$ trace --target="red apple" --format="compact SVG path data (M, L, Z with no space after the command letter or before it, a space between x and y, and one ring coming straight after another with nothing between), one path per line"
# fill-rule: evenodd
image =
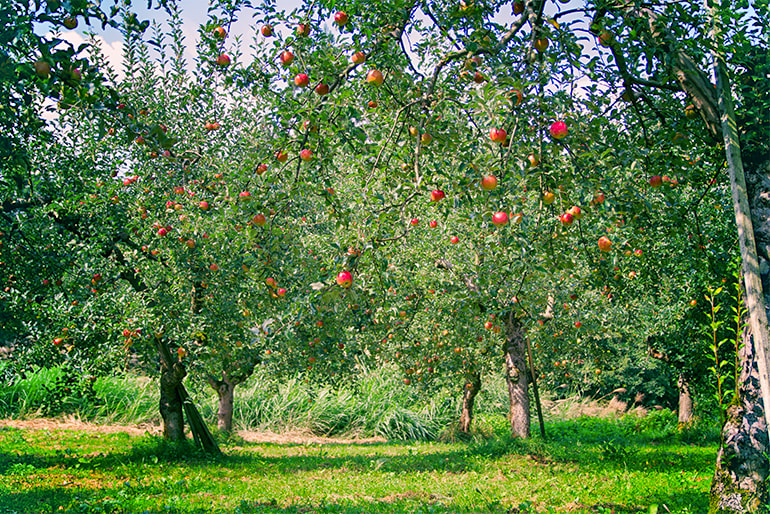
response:
M304 161L308 161L312 159L313 157L313 152L309 149L303 149L300 153L300 158Z
M168 232L165 228L162 227L158 229L157 234L158 236L162 237L166 236Z
M73 30L78 26L78 21L76 17L67 16L62 22L66 29Z
M252 198L250 192L246 191L242 191L239 195L239 200L242 201L246 202L251 200Z
M334 19L335 23L340 27L343 27L348 23L349 19L348 15L344 12L340 11L335 14Z
M605 236L601 236L598 241L598 245L599 249L603 252L609 252L611 249L612 242Z
M226 38L227 34L226 30L222 27L221 26L217 26L213 31L213 35L218 39L222 40Z
M303 24L298 24L295 29L295 33L297 36L301 36L306 37L310 34L310 25L302 23Z
M199 204L199 208L202 210L207 210L209 209L209 205L208 202L204 201L201 201Z
M352 283L352 276L350 272L346 271L342 271L337 275L336 280L337 284L344 288L349 288Z
M430 229L431 228L436 228L438 224L436 220L433 220L429 222Z
M286 293L286 289L284 288L279 288L276 293L277 293L277 296L282 297L284 297Z
M421 143L421 144L426 146L428 145L432 142L433 138L431 134L426 132L422 134L420 139Z
M450 241L452 244L456 244L459 243L459 237L455 236L451 236Z
M592 201L593 204L602 204L605 200L605 196L603 192L598 192L594 197Z
M530 167L536 167L540 164L540 160L538 156L534 154L530 154L528 157L528 162L529 160Z
M265 280L266 285L272 288L276 288L277 286L275 279L270 277Z
M634 255L637 257L641 257L643 255L643 251L641 249L637 249L634 251Z
M354 65L358 65L364 63L366 59L366 55L362 52L361 51L357 51L351 56L351 60Z
M413 218L412 220L411 218L410 224L413 226L417 226L419 223L419 219L417 218Z
M561 223L565 226L569 226L573 223L574 219L573 215L567 212L561 215L560 218Z
M485 329L490 330L493 328L493 324L491 321L487 321L484 325Z
M567 212L572 215L574 219L579 220L583 217L581 209L577 206L572 206Z
M575 327L577 328L581 328L582 326L582 322L578 321L577 320L574 324Z
M493 223L497 228L504 226L508 223L508 216L504 211L499 211L494 214L492 218Z
M436 202L441 200L445 198L445 193L441 190L436 189L431 192L431 202Z
M252 222L255 225L261 227L265 225L266 223L266 217L262 214L258 214L253 217Z
M494 142L502 144L506 142L507 136L507 132L503 129L494 128L490 130L490 139Z
M267 165L263 163L262 163L257 166L256 171L258 175L262 175L263 173L267 171Z
M477 71L475 73L473 77L473 81L478 84L479 84L483 83L486 79L483 74Z
M486 191L490 191L496 188L498 183L497 178L493 175L489 175L482 177L481 184L482 189Z
M565 122L561 121L555 121L550 127L549 131L552 137L556 139L562 139L567 136L568 130Z
M285 151L278 150L275 154L276 159L278 162L285 163L288 159L288 153Z
M263 36L267 37L271 37L273 34L273 29L272 25L268 24L266 24L261 27L261 32Z
M322 96L324 96L328 94L330 90L328 84L323 83L319 83L315 88L314 91L317 95Z
M215 271L217 271L219 268L217 264L214 263L209 266L210 270Z
M217 57L216 62L216 64L221 67L225 67L229 65L231 62L230 57L226 54L221 54Z
M693 119L697 118L698 114L698 112L694 104L690 104L685 107L684 111L685 115L688 119Z
M614 41L614 36L611 32L604 30L599 34L598 39L600 45L604 47L610 47Z
M280 58L280 60L283 67L287 67L291 64L294 59L294 55L291 51L287 50L285 50L281 53Z
M657 175L650 177L649 182L650 186L654 188L658 188L662 186L663 181L661 176Z
M377 86L381 85L384 81L384 77L381 71L376 69L372 69L367 73L366 82Z
M310 84L309 83L310 80L308 75L304 73L299 73L301 74L296 75L294 79L294 82L297 87L306 87Z
M509 216L510 216L510 221L515 224L520 224L523 220L523 214L519 212L520 213L515 213L511 212Z

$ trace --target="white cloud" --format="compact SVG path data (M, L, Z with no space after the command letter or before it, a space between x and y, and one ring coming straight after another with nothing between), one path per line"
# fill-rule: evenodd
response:
M123 49L123 43L119 40L111 42L107 41L102 35L96 35L94 38L110 66L120 79L123 77L122 69ZM81 34L75 31L68 31L59 34L59 38L64 40L70 43L77 48L79 46L89 41Z

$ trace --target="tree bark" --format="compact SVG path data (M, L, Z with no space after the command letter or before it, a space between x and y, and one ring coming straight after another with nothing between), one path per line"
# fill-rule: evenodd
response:
M186 375L186 371L184 367L181 363L173 363L170 367L164 362L161 366L160 391L160 403L159 408L163 421L163 429L164 437L172 441L181 441L185 439L185 428L183 410L183 402L179 392L179 388L183 379Z
M481 388L481 380L479 371L472 374L466 377L466 382L463 391L463 397L462 410L460 418L460 430L464 433L468 434L470 432L473 416L473 410L475 399Z
M718 453L715 475L712 483L710 499L710 514L726 514L767 512L768 489L767 481L770 471L767 453L770 448L768 444L768 435L763 406L756 355L750 329L746 328L743 339L744 343L740 353L742 366L738 401L731 404L727 411L727 419L722 432L722 444Z
M209 385L217 392L218 398L217 428L223 432L230 433L232 430L232 424L234 405L234 392L237 382L230 379L227 373L223 373L223 377L220 381L209 376L208 381Z
M688 426L691 424L693 417L693 401L689 381L683 373L679 375L677 385L679 394L678 401L678 424L680 428Z
M526 347L526 331L520 319L515 317L511 311L506 321L505 363L506 367L506 381L509 393L511 434L515 437L530 438L530 408L529 404Z

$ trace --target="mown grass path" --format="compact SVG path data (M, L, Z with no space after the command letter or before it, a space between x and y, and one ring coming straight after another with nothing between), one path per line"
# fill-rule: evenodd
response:
M574 420L550 426L552 438L547 441L534 440L526 442L497 439L467 443L439 443L435 442L338 444L250 443L235 439L223 443L225 456L214 459L198 454L192 447L179 451L152 436L139 436L121 432L107 433L57 428L27 429L0 425L0 514L69 513L345 513L363 512L386 513L503 513L526 512L614 513L647 512L651 504L664 505L672 513L705 513L716 448L715 444L691 444L684 438L634 432L616 422Z

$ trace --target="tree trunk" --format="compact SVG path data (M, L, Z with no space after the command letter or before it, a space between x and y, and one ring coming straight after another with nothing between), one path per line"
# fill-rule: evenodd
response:
M680 428L690 425L693 418L693 401L691 393L689 380L684 376L686 375L680 373L677 384L679 394L678 405L678 423Z
M227 373L223 373L223 380L217 380L210 376L207 383L217 392L218 398L218 415L217 428L222 432L230 433L232 429L232 422L234 406L234 392L237 382L230 379Z
M528 384L526 352L526 331L520 319L515 317L512 312L506 321L506 338L505 351L506 381L509 393L511 433L513 437L530 438L530 411L528 391Z
M755 351L748 327L744 332L744 345L740 352L742 367L740 378L739 400L730 405L727 411L727 419L722 432L722 444L718 453L715 476L712 482L709 513L714 514L725 514L767 512L764 506L768 499L767 479L770 471L767 455L768 449L768 435L764 413Z
M464 433L468 434L470 432L473 415L473 408L475 399L481 388L481 382L480 373L476 372L468 376L463 391L463 397L462 410L460 418L460 430Z
M166 366L164 362L161 366L160 391L160 403L159 408L163 421L163 429L164 437L172 441L181 441L185 439L185 428L183 410L183 402L179 392L179 387L186 374L184 366L180 363L173 363L171 367Z

